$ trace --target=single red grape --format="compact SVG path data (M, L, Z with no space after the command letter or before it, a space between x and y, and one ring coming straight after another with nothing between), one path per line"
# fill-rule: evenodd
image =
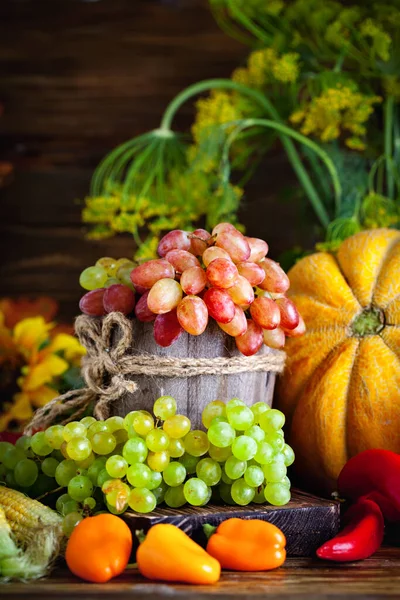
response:
M159 346L166 347L171 346L180 336L184 332L177 318L177 311L175 309L167 313L158 315L157 316L154 322L154 330L153 332L155 341Z
M114 284L109 287L106 290L103 297L103 301L104 307L107 313L114 312L120 312L126 315L130 314L133 310L135 305L135 293L129 288L122 284Z
M105 293L106 289L104 288L98 288L87 293L80 299L79 306L81 312L89 316L97 317L105 315L106 313L103 303L103 297Z
M206 291L203 298L211 317L217 321L224 324L231 322L235 315L235 305L229 294L224 290L216 288L211 288Z

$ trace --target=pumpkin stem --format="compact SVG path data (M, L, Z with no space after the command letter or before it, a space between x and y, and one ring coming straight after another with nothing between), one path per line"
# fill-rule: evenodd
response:
M376 307L370 307L365 309L358 315L356 317L351 325L351 329L354 336L359 337L363 337L369 335L376 335L385 327L385 316L382 310Z

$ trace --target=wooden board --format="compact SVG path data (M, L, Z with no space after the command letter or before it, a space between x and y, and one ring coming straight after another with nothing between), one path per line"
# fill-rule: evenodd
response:
M3 598L9 600L168 600L172 598L179 600L361 600L383 600L399 598L400 585L400 548L386 547L379 550L373 557L357 563L330 563L313 558L288 558L282 568L270 572L242 573L224 571L218 584L211 586L196 586L176 583L156 582L144 579L135 568L127 569L122 575L106 584L96 584L83 582L74 576L64 567L56 568L50 578L28 583L15 583L4 586L1 592Z
M178 404L178 413L186 415L190 418L193 428L202 428L201 415L204 408L211 401L218 399L225 401L237 396L249 405L259 401L265 401L271 406L275 381L275 374L266 372L245 372L233 375L203 375L191 377L150 377L146 375L135 375L131 378L139 385L134 394L126 394L112 405L113 414L125 415L138 407L151 411L156 398L165 394L173 396ZM202 336L193 336L184 332L172 346L163 348L156 344L153 334L153 323L142 323L136 320L132 321L133 335L132 353L148 354L157 356L183 358L205 358L242 356L236 348L234 339L223 332L215 322L211 321ZM275 352L264 345L258 353L265 354Z
M123 517L130 527L133 533L137 530L147 531L150 527L158 523L170 523L178 526L201 544L205 544L205 538L202 527L205 523L216 525L227 519L235 517L240 518L265 520L274 524L283 531L287 539L287 551L289 556L312 556L321 544L331 538L337 533L340 523L340 507L338 502L318 498L293 489L292 499L286 506L280 507L252 504L246 507L232 506L221 506L211 505L201 508L184 507L180 509L161 508L148 515L142 515L126 512Z

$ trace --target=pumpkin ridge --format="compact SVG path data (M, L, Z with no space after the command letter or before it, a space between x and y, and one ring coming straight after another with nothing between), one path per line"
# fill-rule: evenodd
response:
M394 354L396 358L400 358L400 348L399 350L399 354L396 353L387 342L381 335L377 336L379 337L392 354ZM391 327L395 327L397 326L392 326L391 324Z
M357 361L358 361L360 354L362 338L359 338L357 348L353 358L353 362L351 367L351 371L348 380L345 399L346 399L346 409L345 432L345 443L346 463L351 456L349 434L351 435L349 424L349 413L350 397L350 393L352 389L352 382L355 377Z
M355 294L350 283L343 270L339 262L337 255L337 253L332 253L332 255L334 259L337 266L338 270L342 276L348 287L353 297L357 304L360 308L361 309L363 308L361 303L357 296Z
M371 304L374 305L375 293L380 279L382 274L382 272L389 261L391 257L392 253L398 244L400 247L400 237L398 238L394 238L391 243L386 250L382 258L382 261L378 272L376 276L374 285L372 291L372 300ZM392 303L394 299L386 306L381 308L385 308Z

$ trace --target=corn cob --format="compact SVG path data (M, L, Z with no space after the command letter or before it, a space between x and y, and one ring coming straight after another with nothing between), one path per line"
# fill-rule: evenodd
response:
M13 578L28 579L40 577L45 574L52 560L57 556L63 536L61 524L62 520L58 514L39 502L31 499L19 492L0 485L0 580Z

